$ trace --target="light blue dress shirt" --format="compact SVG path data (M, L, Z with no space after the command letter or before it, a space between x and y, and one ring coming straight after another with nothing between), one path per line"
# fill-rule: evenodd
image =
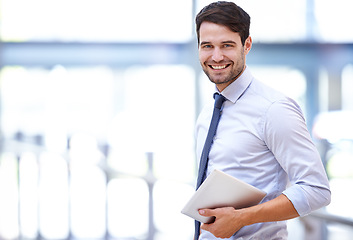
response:
M214 169L219 169L256 187L268 193L262 202L272 200L283 193L292 203L301 217L313 211L329 204L331 196L327 176L318 152L312 141L306 125L305 120L299 106L291 99L255 79L247 67L239 78L220 93L227 98L223 106L222 114L209 156L207 175ZM230 239L287 239L286 221L279 222L261 223L243 227ZM213 101L204 107L198 118L196 126L197 156L199 160L212 116L213 106ZM210 233L203 231L199 239L205 240L217 239Z

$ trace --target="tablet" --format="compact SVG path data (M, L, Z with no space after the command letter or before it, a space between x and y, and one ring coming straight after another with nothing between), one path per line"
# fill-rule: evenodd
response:
M236 178L216 169L208 176L184 207L181 212L182 213L194 219L203 223L210 223L214 221L214 217L207 217L201 216L198 212L199 209L208 208L213 209L223 207L233 207L237 209L253 206L258 204L266 196L265 192L259 189Z

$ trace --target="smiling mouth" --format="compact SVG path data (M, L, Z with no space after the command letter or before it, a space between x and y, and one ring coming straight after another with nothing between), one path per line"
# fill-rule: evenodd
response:
M226 68L231 65L229 64L225 64L227 65L209 65L209 67L215 70L221 70Z

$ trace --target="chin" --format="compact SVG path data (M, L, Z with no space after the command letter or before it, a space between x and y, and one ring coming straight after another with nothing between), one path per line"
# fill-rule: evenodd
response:
M210 81L214 83L215 84L220 85L221 84L225 84L231 81L227 80L221 79L211 79L210 77Z

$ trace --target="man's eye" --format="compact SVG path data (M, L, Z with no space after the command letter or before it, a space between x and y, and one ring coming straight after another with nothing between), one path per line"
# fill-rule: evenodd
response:
M210 45L203 45L203 48L212 48L212 46Z

